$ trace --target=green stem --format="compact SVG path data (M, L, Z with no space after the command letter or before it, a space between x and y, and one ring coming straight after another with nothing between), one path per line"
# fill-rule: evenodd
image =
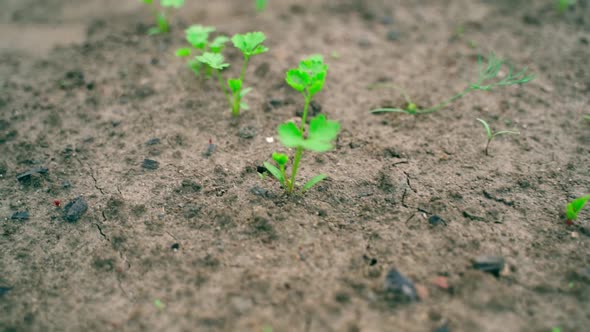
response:
M437 111L444 107L445 107L451 104L457 100L463 97L470 92L473 91L473 87L469 86L461 92L455 95L449 99L443 102L438 104L435 106L428 109L423 110L419 110L415 113L419 114L423 114L432 113Z
M305 104L303 112L301 125L300 127L300 131L302 135L304 134L306 122L307 120L307 115L311 100L311 98L309 94L304 94L305 100Z
M288 192L291 193L293 192L296 174L298 169L299 163L302 156L303 150L303 148L299 147L298 147L296 151L295 158L291 175L291 179L289 183L288 184Z
M244 80L247 67L249 61L249 57L245 56L244 58L244 62L241 70L240 79L243 83Z
M280 165L280 170L284 180L284 183L282 183L283 187L286 188L288 187L288 181L289 181L286 175L285 169L285 165Z
M485 155L488 156L489 156L489 146L492 140L493 139L488 139L487 142L485 149Z
M221 74L219 70L214 70L216 71L216 75L218 79L218 81L221 87L223 92L227 99L230 106L232 105L231 97L230 96L223 81Z

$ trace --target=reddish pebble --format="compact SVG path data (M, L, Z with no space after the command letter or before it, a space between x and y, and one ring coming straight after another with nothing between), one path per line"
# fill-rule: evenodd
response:
M448 279L446 277L442 276L438 276L433 280L433 284L442 289L449 289Z
M568 220L565 221L565 223L569 226L571 226L575 223L573 221L568 219Z
M61 203L60 200L54 200L53 203L56 207L60 207Z

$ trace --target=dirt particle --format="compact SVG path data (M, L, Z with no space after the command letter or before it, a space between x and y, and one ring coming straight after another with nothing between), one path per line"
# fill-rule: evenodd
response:
M191 204L187 205L183 208L183 214L186 219L192 219L198 216L201 210L202 210L202 206Z
M201 185L196 183L195 181L187 179L183 179L180 186L176 188L176 192L180 194L184 194L197 193L201 191L202 190L202 186Z
M161 143L161 142L160 138L154 137L155 138L150 138L149 140L145 142L145 145L150 146L157 145Z
M42 167L38 168L34 168L26 172L18 174L16 178L20 183L26 186L40 187L41 183L39 175L43 175L48 173L48 168Z
M106 259L100 258L95 258L92 263L92 266L97 270L105 272L110 272L114 270L115 264L115 259L111 258L104 258Z
M278 235L274 227L271 222L267 219L259 216L256 216L253 221L249 225L251 234L262 238L263 242L270 242L277 239Z

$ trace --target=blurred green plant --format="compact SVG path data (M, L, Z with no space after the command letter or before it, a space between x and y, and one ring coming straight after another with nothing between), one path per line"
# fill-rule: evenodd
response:
M389 86L400 91L406 100L406 104L405 108L381 108L372 110L371 113L381 113L388 112L403 113L413 115L418 115L432 113L438 111L470 93L476 91L491 91L497 88L514 85L522 85L534 79L533 75L527 74L527 68L517 72L515 72L512 66L508 65L508 73L501 79L501 69L507 64L505 60L497 58L494 53L491 53L487 60L487 65L484 66L482 56L478 57L478 76L477 80L467 86L464 90L448 99L432 107L425 109L418 108L418 107L404 90L394 85L375 85L369 88L375 88Z
M199 54L208 53L221 54L225 47L225 44L230 41L229 37L222 35L218 35L211 41L209 41L210 34L217 30L213 27L198 25L193 25L185 30L185 40L189 43L190 47L179 48L176 52L177 57L190 57L197 53L197 55L188 61L188 65L195 74L199 76L203 67L203 63L196 58L200 55ZM206 73L210 77L212 70L208 69Z
M259 12L263 12L266 8L268 4L268 1L266 0L255 0L255 7L258 13Z
M575 199L567 204L565 212L566 212L566 217L568 222L573 222L577 220L580 212L584 207L590 198L590 194L582 197Z
M152 35L156 34L165 33L169 32L170 26L168 19L169 14L172 9L180 9L184 4L184 0L160 0L160 9L155 5L154 0L141 0L143 3L152 7L155 14L156 20L156 26L149 29L148 34Z
M568 9L576 4L576 0L555 0L555 7L557 11L561 14L565 13Z

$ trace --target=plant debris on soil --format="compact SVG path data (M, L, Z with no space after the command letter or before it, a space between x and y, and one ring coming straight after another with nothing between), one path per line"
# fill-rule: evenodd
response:
M0 331L552 331L585 331L590 324L590 213L586 209L568 226L562 217L566 203L590 192L590 124L584 120L590 101L589 34L590 4L582 0L561 13L554 8L554 1L386 0L270 0L264 12L256 13L253 1L189 1L169 17L170 33L147 36L154 14L139 1L8 0L0 4L0 272ZM324 89L312 101L309 119L318 113L339 122L342 130L329 153L305 153L297 177L306 180L320 173L330 176L304 194L288 195L261 165L271 160L274 151L294 156L278 142L277 127L288 119L299 123L304 101L285 82L285 71L313 54L322 54L329 68ZM184 29L193 24L212 26L225 35L264 31L269 52L251 59L247 69L248 109L233 119L226 98L215 81L196 76L174 52L185 45ZM370 114L376 108L405 107L405 99L394 86L410 91L417 108L445 100L477 75L477 56L493 52L518 68L526 66L536 79L526 84L468 96L430 115ZM484 154L486 138L476 118L484 119L492 127L519 131L520 135L495 139L490 157ZM227 47L227 62L241 64L240 52ZM228 67L227 77L238 77L240 67Z

